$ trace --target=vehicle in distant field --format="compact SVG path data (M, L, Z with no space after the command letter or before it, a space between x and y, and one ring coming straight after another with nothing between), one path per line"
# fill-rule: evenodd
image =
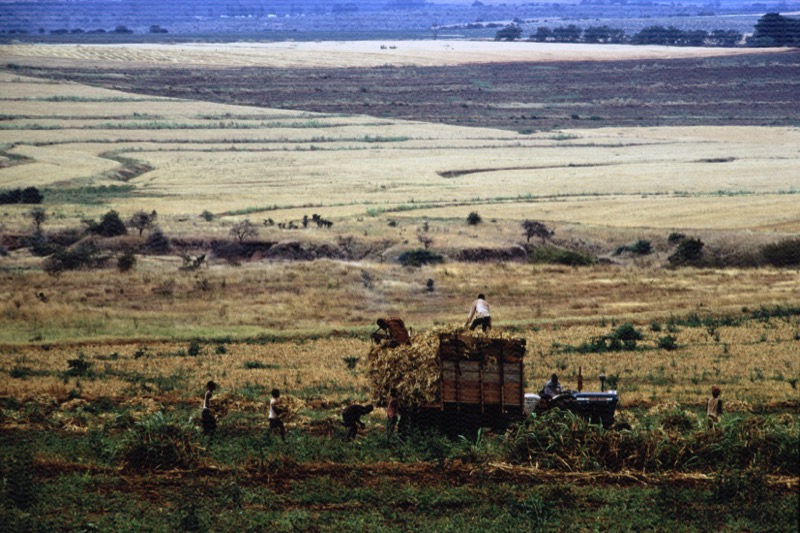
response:
M426 349L435 350L430 357L424 376L414 375L412 371L396 372L387 365L372 365L371 375L382 388L388 387L417 392L422 385L429 388L422 396L426 401L406 402L401 412L401 429L435 427L449 435L473 435L481 428L503 431L532 412L540 413L555 407L568 409L606 427L612 427L618 398L616 392L566 392L553 398L542 398L537 395L525 393L524 372L524 358L526 351L526 340L477 335L459 330L447 333L439 333L432 342L426 343ZM404 347L387 343L373 349L369 354L373 364L383 350L409 350L412 357L423 347L415 346L414 338ZM382 393L376 389L376 395L380 401Z

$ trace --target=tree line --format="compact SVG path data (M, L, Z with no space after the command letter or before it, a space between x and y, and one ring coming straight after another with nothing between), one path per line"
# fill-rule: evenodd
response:
M43 194L35 187L29 187L25 188L17 188L9 190L4 190L0 191L0 204L40 204L43 200Z
M626 35L623 29L606 26L590 26L584 29L574 24L552 28L541 26L529 36L528 41L541 42L651 45L678 46L701 46L732 47L742 44L761 47L796 47L800 46L800 19L792 19L776 13L768 13L760 18L755 27L754 34L746 39L742 33L734 30L717 29L710 32L703 30L682 30L673 26L666 27L659 25L648 26L630 37ZM495 40L513 41L522 38L522 27L516 22L496 31Z

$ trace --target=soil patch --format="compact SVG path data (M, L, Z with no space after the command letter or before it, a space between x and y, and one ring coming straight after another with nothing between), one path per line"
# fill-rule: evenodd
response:
M560 128L702 125L748 125L789 126L800 124L800 108L796 104L796 95L800 93L800 53L770 53L684 59L640 59L624 61L569 61L484 63L447 66L387 66L355 68L280 68L268 67L128 68L40 68L18 67L15 73L70 80L133 93L270 108L279 108L338 114L358 114L447 124L499 128L530 132Z

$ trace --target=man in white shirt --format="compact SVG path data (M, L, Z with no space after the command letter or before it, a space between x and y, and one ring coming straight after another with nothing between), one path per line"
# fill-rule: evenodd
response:
M481 293L472 304L465 326L469 325L470 330L474 330L479 326L481 326L483 332L485 332L491 329L491 319L489 305L485 298L485 295ZM470 326L470 321L472 322Z
M274 432L277 431L283 440L285 440L285 427L280 417L280 409L278 405L278 398L280 397L280 393L278 389L273 389L271 392L271 397L269 405L269 429Z

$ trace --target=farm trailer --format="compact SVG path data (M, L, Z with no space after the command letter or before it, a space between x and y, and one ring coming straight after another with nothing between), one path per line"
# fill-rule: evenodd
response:
M525 340L453 334L439 334L438 354L439 372L437 401L403 409L401 419L404 427L435 427L450 435L475 435L480 428L489 427L496 431L503 431L513 422L523 418L525 393L524 372Z

